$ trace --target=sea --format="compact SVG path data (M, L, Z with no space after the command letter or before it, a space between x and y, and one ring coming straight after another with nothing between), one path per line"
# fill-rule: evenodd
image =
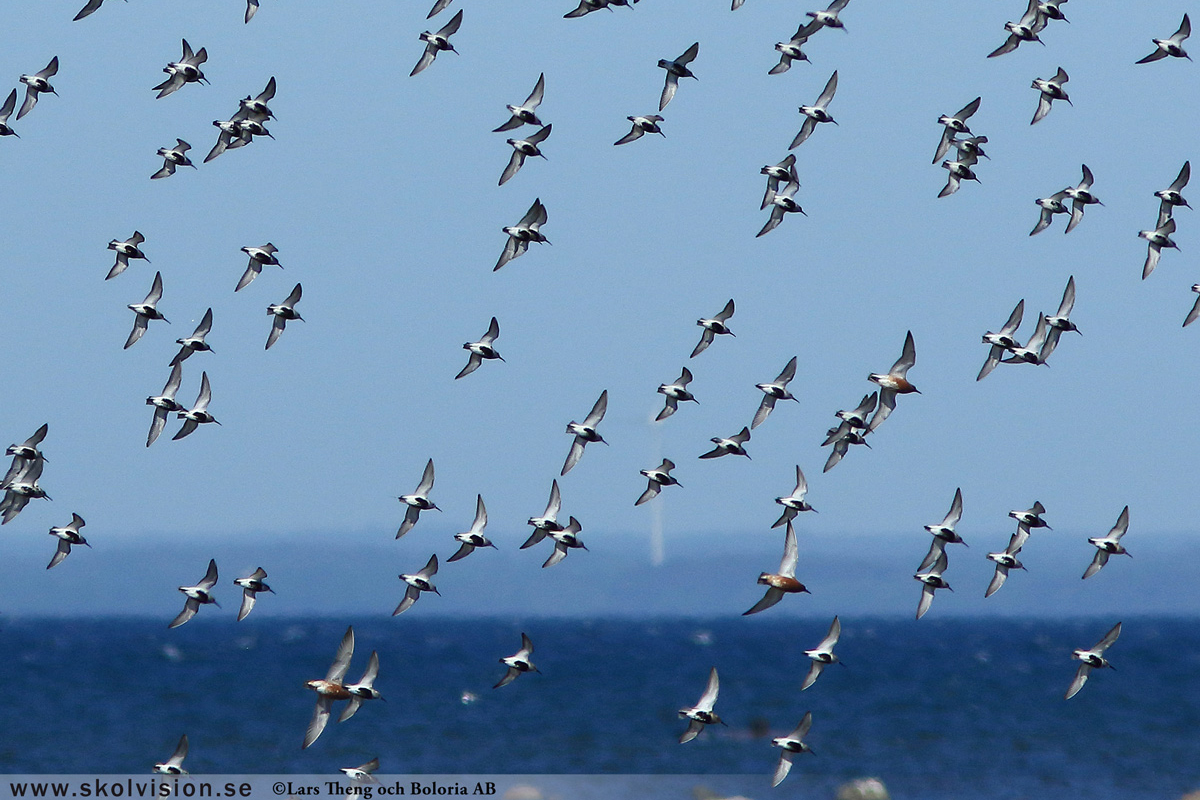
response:
M839 786L857 778L877 777L895 800L1058 798L1173 800L1200 788L1200 620L1132 616L1107 654L1115 668L1096 670L1077 697L1063 699L1077 667L1071 650L1093 646L1119 620L1108 618L1058 620L843 618L839 658L808 691L799 690L810 663L804 652L824 638L830 618L701 619L439 618L418 615L354 620L356 649L347 678L358 680L373 650L379 654L382 701L367 701L353 718L339 724L340 703L322 736L307 751L300 748L316 699L303 682L324 677L349 621L251 616L241 623L205 619L204 609L191 623L170 631L163 620L131 618L63 619L0 618L0 772L8 774L142 774L171 755L182 733L190 738L186 768L193 774L332 774L378 757L387 775L673 775L681 798L712 796L834 799ZM676 712L697 702L714 665L721 676L716 711L724 720L685 745L677 741L687 725ZM815 752L797 756L792 772L777 789L769 785L780 754L770 739L790 732L809 710L814 718L807 742ZM506 669L498 660L519 650L522 631L533 639L536 671L494 690ZM639 796L614 790L607 797Z

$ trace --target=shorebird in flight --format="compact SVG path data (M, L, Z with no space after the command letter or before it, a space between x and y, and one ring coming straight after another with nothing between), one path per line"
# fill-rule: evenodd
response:
M927 572L919 572L912 577L924 584L916 615L918 620L924 616L932 604L936 590L941 589L952 589L942 576L948 564L947 554L943 551L934 564Z
M446 561L450 562L457 561L469 555L478 547L496 547L492 541L486 538L483 532L488 522L487 511L481 495L477 495L477 504L476 513L472 525L467 532L458 533L453 537L460 542L459 550Z
M1114 644L1121 632L1122 623L1118 622L1096 645L1087 650L1081 649L1073 651L1072 658L1082 662L1072 682L1065 695L1065 699L1070 699L1078 693L1086 682L1093 668L1113 667L1104 656L1105 651Z
M548 124L527 137L523 139L509 139L505 141L513 148L513 152L500 178L498 185L503 185L513 177L523 166L527 157L539 157L546 158L540 149L540 144L546 140L552 131L552 124Z
M175 340L177 344L181 345L181 349L169 364L174 367L188 358L194 352L200 351L211 352L212 349L204 339L211 330L213 319L212 308L208 308L191 336Z
M921 393L907 378L907 372L914 366L916 358L914 338L910 330L906 336L901 355L886 374L868 374L868 380L880 385L878 407L867 426L867 430L873 432L895 409L897 394Z
M163 430L169 413L185 411L185 407L176 401L175 397L182 381L181 359L174 363L170 376L160 396L151 396L146 399L146 404L154 406L153 418L146 445L148 447L156 440Z
M353 627L349 626L339 645L334 660L323 679L307 681L304 688L313 689L317 694L316 708L306 730L302 749L306 749L320 736L327 724L331 713L332 703L338 700L349 700L353 696L343 683L352 658L355 645Z
M799 724L792 732L785 736L772 738L772 745L782 749L779 762L772 779L772 787L778 786L788 775L792 766L794 755L805 752L812 753L812 748L802 740L808 733L812 723L812 712L806 712Z
M173 93L188 83L203 82L208 83L200 67L207 59L206 49L202 47L199 51L194 52L185 38L182 42L182 58L176 62L171 62L162 70L169 75L166 80L152 88L160 93L155 98L160 99Z
M587 444L591 442L602 442L607 444L596 429L599 424L604 418L607 408L608 397L607 390L603 390L593 407L582 423L572 421L568 424L566 432L575 436L560 475L565 476L580 460Z
M117 252L115 263L104 280L108 280L122 273L129 265L129 259L140 259L150 261L139 247L146 239L140 232L136 231L129 239L123 241L111 240L107 248Z
M802 51L802 47L814 33L824 27L820 21L814 20L801 24L789 41L776 43L774 49L780 53L780 61L770 69L768 74L774 75L784 73L790 69L794 60L810 61L808 56Z
M983 335L982 342L991 345L988 356L977 377L977 381L981 380L989 374L999 363L1006 352L1012 352L1020 346L1014 336L1021 323L1024 309L1024 300L1022 299L1013 310L1008 319L998 332L988 332Z
M1017 49L1022 42L1036 41L1043 44L1038 35L1045 27L1048 21L1046 14L1041 10L1039 0L1030 0L1027 9L1019 21L1005 23L1005 29L1009 34L1005 42L987 56L991 58L1009 53Z
M211 589L217 583L218 575L215 559L211 558L205 575L195 586L182 586L177 589L186 596L184 609L180 612L168 626L169 629L181 626L195 616L202 604L213 604L220 607L215 598L211 593Z
M790 522L801 512L810 511L817 512L805 499L808 491L808 485L800 466L796 464L796 483L791 495L775 498L775 502L784 508L780 517L771 527L775 528Z
M1182 46L1183 41L1189 37L1191 32L1189 16L1185 13L1181 23L1176 32L1166 39L1152 39L1156 47L1155 51L1135 63L1141 64L1159 60L1168 56L1192 60Z
M966 121L978 111L981 103L981 97L977 97L953 115L941 115L937 121L944 127L932 164L937 164L948 151L954 141L957 134L962 133L971 133Z
M1010 569L1026 569L1016 557L1029 537L1029 529L1023 524L1019 524L1018 529L1010 538L1008 545L1004 551L989 553L985 556L996 564L993 576L985 592L985 598L989 597L999 590L1006 580Z
M678 407L678 403L684 401L698 402L694 396L686 387L694 379L688 367L684 367L679 378L673 383L660 385L657 392L666 396L664 408L655 416L655 421L660 421L674 414Z
M679 740L681 744L691 741L703 730L705 725L718 723L725 724L713 710L716 702L719 690L719 680L716 668L712 667L703 693L695 706L679 709L678 716L689 720L689 725Z
M407 506L404 519L395 538L399 539L413 528L419 519L420 512L424 510L440 510L428 497L433 487L435 478L433 461L430 457L425 468L421 479L413 494L401 496L398 499Z
M801 687L801 691L808 689L813 685L826 666L833 663L842 663L833 651L839 640L841 632L841 625L839 617L835 616L826 636L814 649L803 651L811 659L812 663Z
M660 99L659 111L662 111L675 95L680 78L686 77L697 78L687 66L698 56L699 44L697 41L675 60L659 59L657 66L667 71L665 84Z
M493 271L498 270L512 260L527 252L530 242L548 243L548 239L540 231L541 225L545 224L548 218L548 214L546 209L539 199L535 199L528 211L515 226L507 226L502 229L508 236L504 249Z
M789 146L789 150L794 149L804 142L815 130L818 124L829 122L837 124L826 109L833 98L838 86L838 73L835 69L822 92L812 106L800 106L799 111L806 117L801 128Z
M152 771L156 774L173 775L184 775L189 773L182 768L182 764L188 753L189 745L187 734L183 734L180 739L174 752L170 758L165 762L154 764Z
M648 479L648 486L635 503L635 506L643 504L657 496L663 486L676 485L681 485L677 479L669 473L675 468L675 463L669 459L664 459L661 465L652 469L641 470L640 473Z
M532 91L523 103L517 106L510 105L506 106L511 115L509 120L497 128L492 132L502 132L515 129L526 124L536 125L540 127L544 125L536 114L536 110L543 100L545 84L544 73L542 73Z
M128 304L128 308L136 313L134 326L124 346L126 350L139 340L146 331L150 320L162 320L170 324L156 307L157 302L161 299L163 292L163 284L161 272L156 272L150 292L141 303Z
M703 328L701 339L697 344L689 357L694 358L708 348L714 340L716 335L734 335L727 325L727 321L735 314L734 300L730 299L721 311L709 320L704 318L697 320L696 324Z
M211 399L211 388L206 372L202 372L202 379L201 388L196 403L191 409L177 411L177 418L185 420L183 424L172 440L176 440L186 437L195 430L201 424L213 423L220 424L207 409Z
M1082 577L1086 579L1093 576L1107 564L1110 555L1115 554L1130 555L1121 543L1121 539L1127 531L1129 523L1129 508L1125 505L1116 523L1106 536L1102 537L1088 538L1089 543L1096 547L1097 551Z
M458 52L449 41L449 37L458 31L463 19L463 11L460 9L449 22L435 33L425 32L419 35L419 39L426 44L424 52L411 72L410 77L414 76L427 68L439 53L447 51Z
M666 138L658 123L664 120L662 116L655 114L642 116L628 116L627 118L632 124L632 130L613 145L622 145L643 137L647 133L656 133Z
M746 426L741 431L728 438L714 437L709 440L716 446L712 449L698 457L702 459L710 459L728 455L738 455L750 458L744 447L745 442L749 441L751 434Z
M276 254L279 249L269 242L262 246L250 246L242 247L241 251L247 254L249 261L246 269L235 287L235 293L248 286L261 272L264 265L274 265L282 267Z
M438 572L438 560L435 553L422 569L412 574L400 574L398 577L407 584L405 596L393 612L393 616L403 613L415 603L423 592L432 592L440 596L440 593L430 579Z
M778 573L761 573L756 583L768 586L763 598L743 614L743 616L758 613L778 603L786 593L810 593L803 583L796 580L795 573L798 560L798 544L794 528L789 520L786 524L784 550Z
M1054 77L1050 79L1033 79L1032 88L1039 90L1040 94L1038 107L1032 120L1031 125L1040 121L1050 112L1053 100L1065 100L1068 104L1073 105L1063 86L1070 79L1064 68L1059 67Z
M58 538L57 548L56 552L47 566L47 570L61 563L70 554L72 545L81 545L91 547L79 531L87 523L77 514L73 513L71 522L64 526L50 528L49 534Z
M165 160L162 168L150 176L152 180L164 178L174 174L178 166L188 166L197 168L185 154L191 149L191 145L184 140L177 138L177 145L172 148L163 147L157 150L157 155Z
M21 75L19 81L26 85L26 94L20 110L17 114L17 120L21 119L36 105L40 94L45 93L58 94L48 80L57 73L59 66L58 56L54 56L45 68L31 75Z
M287 320L295 320L304 321L301 315L295 311L295 306L300 300L302 296L302 285L298 282L291 292L282 303L269 305L266 312L272 316L272 327L264 349L270 349L280 337L286 326Z
M521 649L515 654L500 659L500 662L508 668L505 674L492 688L499 688L510 683L522 674L532 671L539 671L536 666L531 662L530 657L534 649L533 643L526 634L522 632L521 637L522 642Z
M234 583L243 589L243 596L236 621L241 621L248 615L255 605L257 593L262 592L274 593L273 589L262 580L268 576L264 568L258 567L250 576L234 579Z
M467 363L454 378L457 380L477 370L484 360L505 360L494 347L494 343L499 334L499 325L496 317L492 317L488 329L479 341L464 343L462 347L470 352L469 359Z
M1190 161L1186 161L1176 178L1168 188L1154 192L1155 196L1160 198L1160 210L1157 225L1160 226L1173 216L1174 207L1181 206L1191 208L1181 192L1187 185L1190 179Z

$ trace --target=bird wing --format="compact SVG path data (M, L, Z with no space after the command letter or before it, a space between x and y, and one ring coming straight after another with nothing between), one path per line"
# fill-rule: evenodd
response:
M168 626L169 629L177 627L182 625L191 619L197 613L200 604L198 600L190 597L186 599L184 608L174 619Z
M444 37L448 37L458 31L461 25L463 17L463 12L461 8L447 24L437 31L437 35Z
M821 108L826 108L833 98L837 89L838 81L838 73L835 69L822 92L818 98L815 105Z
M354 716L362 703L362 698L358 696L352 696L347 704L339 716L338 722L343 722Z
M688 727L682 735L679 740L681 744L686 743L696 738L700 732L704 729L704 723L694 719L689 722Z
M703 693L695 706L695 710L707 712L711 713L715 705L719 690L719 678L716 668L712 667Z
M452 562L457 561L471 554L475 549L474 545L467 542L463 542L458 550L452 556L447 559L448 562Z
M695 42L681 55L674 62L681 65L687 65L697 57L699 50L699 43Z
M692 352L690 357L695 357L706 349L715 340L715 334L710 330L706 328L702 332L701 338Z
M333 661L325 677L325 681L340 684L343 680L348 670L353 654L355 641L353 629L350 625L340 641Z
M521 671L513 667L508 667L506 674L493 686L494 689L507 685L517 678L520 674Z
M989 351L989 354L976 379L977 381L981 380L989 374L998 364L1004 352L1004 348L998 345L992 345Z
M146 331L148 324L148 318L140 314L136 314L135 320L133 328L123 348L127 349L139 340Z
M923 584L921 597L919 603L916 615L916 619L921 619L929 609L933 601L935 591L933 587L927 584Z
M327 724L330 714L333 700L326 696L318 696L313 715L306 730L302 749L305 749L318 739Z
M149 432L146 446L149 447L158 438L165 426L168 413L166 409L156 408L154 414Z
M794 579L798 558L798 546L797 537L794 528L789 521L786 526L784 549L778 574Z
M197 587L206 590L211 589L218 581L218 573L217 566L214 559L210 559L204 578L198 582Z
M1159 262L1161 254L1161 249L1152 242L1148 247L1148 253L1143 267L1142 276L1143 280L1151 274L1155 269Z
M668 72L666 76L665 85L660 97L659 111L662 111L675 95L678 87L678 78L674 73Z
M594 428L602 421L605 415L607 408L608 397L607 390L603 390L602 393L585 419L583 425Z
M951 507L941 525L952 527L960 521L963 509L961 488L957 488Z
M416 587L410 586L407 589L404 597L393 612L392 617L402 613L412 606L417 600L421 592Z
M1087 568L1082 577L1085 580L1099 572L1102 568L1108 562L1110 553L1102 549L1097 549L1092 561Z
M533 90L523 104L525 108L532 110L536 109L541 103L543 99L545 86L544 73L541 73L537 82Z
M989 597L997 591L1003 585L1007 578L1008 574L1009 568L997 563L994 574L985 592L985 598Z
M1016 34L1010 34L1002 45L997 48L987 56L988 58L995 57L1009 53L1017 49L1022 40Z
M573 441L560 475L565 475L576 465L582 456L587 442L577 435Z
M810 668L801 687L801 691L808 689L813 685L827 664L823 662L814 660L811 664Z
M405 513L405 517L400 527L396 537L397 539L410 531L417 522L419 518L420 509L414 506L408 506Z
M755 605L745 612L743 612L743 616L757 613L778 603L784 595L783 591L773 586L768 588L764 596Z
M439 49L434 44L427 44L419 60L410 73L410 77L414 76L427 68L434 60Z
M930 548L917 570L918 574L931 566L944 555L946 541L938 537L933 537Z
M160 91L155 99L160 99L173 93L185 85L186 80L181 73L173 73L165 80L152 89Z
M786 777L789 773L793 762L794 754L791 750L782 749L780 759L773 776L772 781L772 787L778 786ZM814 667L818 666L814 663Z
M270 349L278 340L286 327L286 320L283 316L274 315L272 321L272 327L264 349Z
M427 19L431 18L447 8L453 0L437 0L427 16Z
M77 21L89 15L100 8L104 0L89 0L86 4L77 14L73 19L73 21Z
M178 440L187 436L196 430L198 426L198 422L189 418L184 420L184 422L180 429L172 439L173 440Z
M499 186L505 183L518 172L525 160L525 154L518 150L514 149L509 161L502 174L499 181Z
M894 389L884 388L879 391L879 404L877 409L868 424L867 429L869 433L877 429L895 409L897 395Z
M556 540L554 550L541 567L545 568L553 566L557 564L567 556L568 548L561 542Z
M812 133L815 129L817 124L816 120L810 117L806 117L799 131L789 146L789 150L796 148L806 140Z
M1186 327L1196 320L1200 315L1200 296L1198 296L1196 301L1193 306L1193 307L1185 319L1183 326Z
M1089 664L1083 662L1078 669L1072 682L1065 695L1065 699L1069 699L1079 692L1087 680L1092 668Z
M256 599L256 591L243 588L243 595L237 618L237 621L241 621L248 615L255 605Z
M62 562L71 551L71 545L67 540L59 539L56 551L46 569L52 568Z
M1092 648L1093 652L1102 654L1106 650L1115 643L1121 632L1122 623L1118 622L1104 637L1099 643Z
M634 124L630 132L614 143L614 146L621 145L634 141L640 138L644 135L644 132L638 125Z
M678 407L678 401L674 398L668 395L666 398L664 407L655 418L655 421L660 421L674 414ZM1198 299L1198 303L1200 303L1200 299Z
M775 406L776 398L771 395L764 395L755 414L750 427L755 428L763 422L768 416Z
M660 492L662 485L653 479L649 479L648 486L635 503L635 506L640 505L656 497Z
M1033 118L1030 125L1035 124L1040 121L1050 112L1052 105L1052 98L1043 92L1039 97L1039 102Z

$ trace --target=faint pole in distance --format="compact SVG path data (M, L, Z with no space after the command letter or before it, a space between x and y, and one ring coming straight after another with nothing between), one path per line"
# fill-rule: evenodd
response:
M663 564L665 555L664 548L664 536L662 507L664 500L661 495L650 502L651 510L650 548L651 565L657 567ZM651 427L655 453L654 458L655 463L661 463L662 455L662 428L655 420L658 411L652 410L648 422Z

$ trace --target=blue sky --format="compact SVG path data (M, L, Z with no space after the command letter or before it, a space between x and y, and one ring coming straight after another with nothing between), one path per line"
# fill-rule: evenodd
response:
M705 609L737 614L758 596L753 577L778 563L782 537L767 531L800 463L820 513L801 520L801 573L871 573L876 552L902 564L866 597L849 576L812 607L910 614L919 590L909 577L927 547L922 525L938 521L961 485L968 550L952 551L948 581L987 585L986 551L1002 549L1012 528L1006 512L1042 500L1053 528L1038 584L1005 587L1034 609L1059 596L1064 615L1154 597L1153 610L1196 611L1186 566L1155 572L1187 556L1200 505L1195 487L1194 368L1200 328L1179 328L1192 303L1193 212L1178 211L1178 244L1146 282L1139 278L1160 190L1192 155L1197 113L1194 64L1173 59L1135 67L1189 7L1171 0L1133 19L1117 2L1078 3L1036 43L990 60L1020 2L906 6L853 0L842 16L850 32L820 31L788 74L766 75L805 9L790 2L750 0L736 13L726 3L656 0L571 21L542 1L460 4L426 23L427 3L266 1L248 26L240 3L111 2L75 24L76 0L0 9L9 36L0 71L15 81L59 55L58 96L46 96L0 145L8 242L0 324L7 345L1 434L16 443L49 421L43 484L54 502L33 501L0 535L0 607L13 614L130 610L120 571L152 564L144 613L175 613L177 585L198 580L211 556L229 573L287 563L275 613L307 613L335 602L388 614L401 595L394 575L453 552L482 492L501 554L486 551L442 570L455 613L475 613L488 596L465 579L514 577L514 610L545 610L541 597L649 563L653 507L634 507L647 468L670 456L682 485L660 496L666 555L656 584L675 587L706 566L721 589ZM517 552L571 444L564 428L609 389L604 438L562 482L564 514L580 518L589 552L543 572L544 551ZM824 430L894 362L908 329L917 341L916 386L871 442L822 476ZM214 351L186 361L180 399L190 404L206 369L220 426L144 447L151 414L143 398L161 391L176 344L212 306ZM1025 339L1039 310L1054 311L1070 274L1078 284L1075 322L1046 368L1004 366L976 384L987 349L978 339L1026 299ZM186 138L199 162L216 139L213 126L275 75L275 137L153 183L157 148ZM760 240L761 165L778 161L833 69L841 81L826 124L795 151L804 210ZM941 131L935 119L983 96L971 129L990 138L979 183L939 201L946 172L929 163ZM511 151L494 129L543 73L546 151L502 188L495 185ZM747 445L754 460L695 458L749 422L761 396L753 384L771 379L796 354L798 404L781 404ZM1076 231L1027 235L1038 217L1034 200L1078 182L1082 162L1093 168L1099 198ZM657 135L616 149L629 115L654 113L664 74L653 65L696 42L702 46ZM537 197L547 206L549 241L493 274L505 235ZM180 38L209 51L206 85L154 100L163 65L180 57ZM1119 559L1081 589L1077 574L1127 503L1133 560ZM395 543L402 505L430 456L437 463L436 512ZM413 79L421 31L441 27L456 7L465 9L456 48ZM88 519L86 548L49 574L50 528L75 512ZM164 315L131 350L120 349L156 269L164 274ZM699 400L657 426L658 387L688 365ZM268 353L266 310L300 281L303 316ZM1038 96L1029 83L1066 68L1072 101L1030 127ZM149 259L107 283L108 241L141 230ZM452 380L494 314L505 361ZM697 326L735 297L734 332L691 361ZM234 296L246 260L238 248L272 241L283 263ZM687 595L648 592L661 613L690 613ZM341 561L362 552L373 564L360 583ZM628 591L591 603L629 613ZM962 599L939 596L934 614Z

